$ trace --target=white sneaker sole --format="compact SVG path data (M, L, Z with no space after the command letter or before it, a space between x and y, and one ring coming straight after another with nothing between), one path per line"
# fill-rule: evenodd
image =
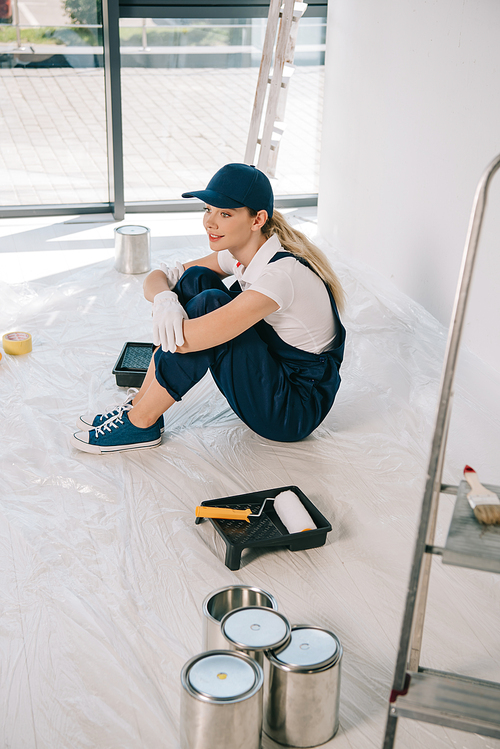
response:
M90 444L79 439L73 434L70 439L71 444L78 449L85 452L95 454L101 454L113 452L119 452L142 449L149 449L157 447L161 445L161 436L156 440L141 443L112 446L101 446Z

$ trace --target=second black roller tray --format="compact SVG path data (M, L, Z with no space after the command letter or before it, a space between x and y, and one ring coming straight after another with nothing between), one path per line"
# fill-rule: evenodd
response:
M325 545L326 535L333 527L299 488L293 485L277 488L210 500L202 502L201 506L226 507L234 509L244 509L251 508L252 513L258 513L265 498L274 498L283 491L290 490L297 495L317 526L316 529L290 534L274 510L274 503L267 503L261 516L248 523L244 521L209 518L226 545L225 565L231 570L238 570L241 562L241 554L244 549L257 547L268 548L284 546L293 551L305 550ZM196 524L200 523L204 518L196 518Z
M127 342L123 347L113 369L117 386L122 387L135 387L140 388L144 379L155 347L153 343L131 342Z

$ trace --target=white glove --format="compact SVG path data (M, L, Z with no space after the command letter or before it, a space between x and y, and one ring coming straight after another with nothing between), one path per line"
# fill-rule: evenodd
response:
M161 345L163 351L168 352L175 353L177 346L181 346L184 342L183 329L183 320L189 318L181 304L179 303L177 295L171 291L163 291L155 295L153 302L153 342L155 346Z
M185 271L183 264L177 261L174 267L172 268L168 266L164 263L160 263L160 268L165 274L167 278L167 282L170 290L172 290L179 280Z

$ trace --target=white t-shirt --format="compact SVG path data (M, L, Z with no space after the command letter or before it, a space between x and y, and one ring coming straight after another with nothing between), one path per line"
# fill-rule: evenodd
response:
M292 257L283 258L268 265L274 254L284 250L275 234L258 251L247 267L238 262L228 250L220 251L217 256L218 262L222 272L236 277L243 291L251 289L272 298L279 306L278 310L268 315L265 319L285 342L302 350L313 353L320 353L330 348L336 334L336 323L332 310L328 293L324 283L318 275Z

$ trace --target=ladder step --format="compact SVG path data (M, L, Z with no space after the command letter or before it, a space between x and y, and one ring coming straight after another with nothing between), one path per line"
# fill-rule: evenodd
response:
M270 146L270 150L274 151L277 147L279 144L279 140L271 140ZM260 145L261 145L261 138L258 138L257 140L257 144Z
M295 2L294 6L293 17L293 21L296 22L300 20L300 19L307 9L308 5L306 2Z
M500 684L429 669L423 669L418 672L410 674L411 680L407 694L397 697L390 710L392 716L404 717L424 722L432 723L495 738L500 738Z
M289 84L291 78L295 71L295 66L289 63L285 63L283 67L281 87L284 88ZM268 84L271 84L273 79L274 74L274 70L271 70L268 79Z
M457 498L445 546L442 555L442 562L446 564L500 573L500 525L486 525L479 523L475 517L467 499L467 493L471 490L467 481L462 481L458 488ZM500 487L488 485L489 489L500 495Z
M295 2L293 11L292 22L297 23L301 18L307 9L307 3L299 2ZM279 18L283 18L283 12L281 9L279 13Z
M283 78L283 79L281 83L281 88L286 89L290 81L290 78ZM273 78L269 77L268 81L268 85L272 83L272 79Z

